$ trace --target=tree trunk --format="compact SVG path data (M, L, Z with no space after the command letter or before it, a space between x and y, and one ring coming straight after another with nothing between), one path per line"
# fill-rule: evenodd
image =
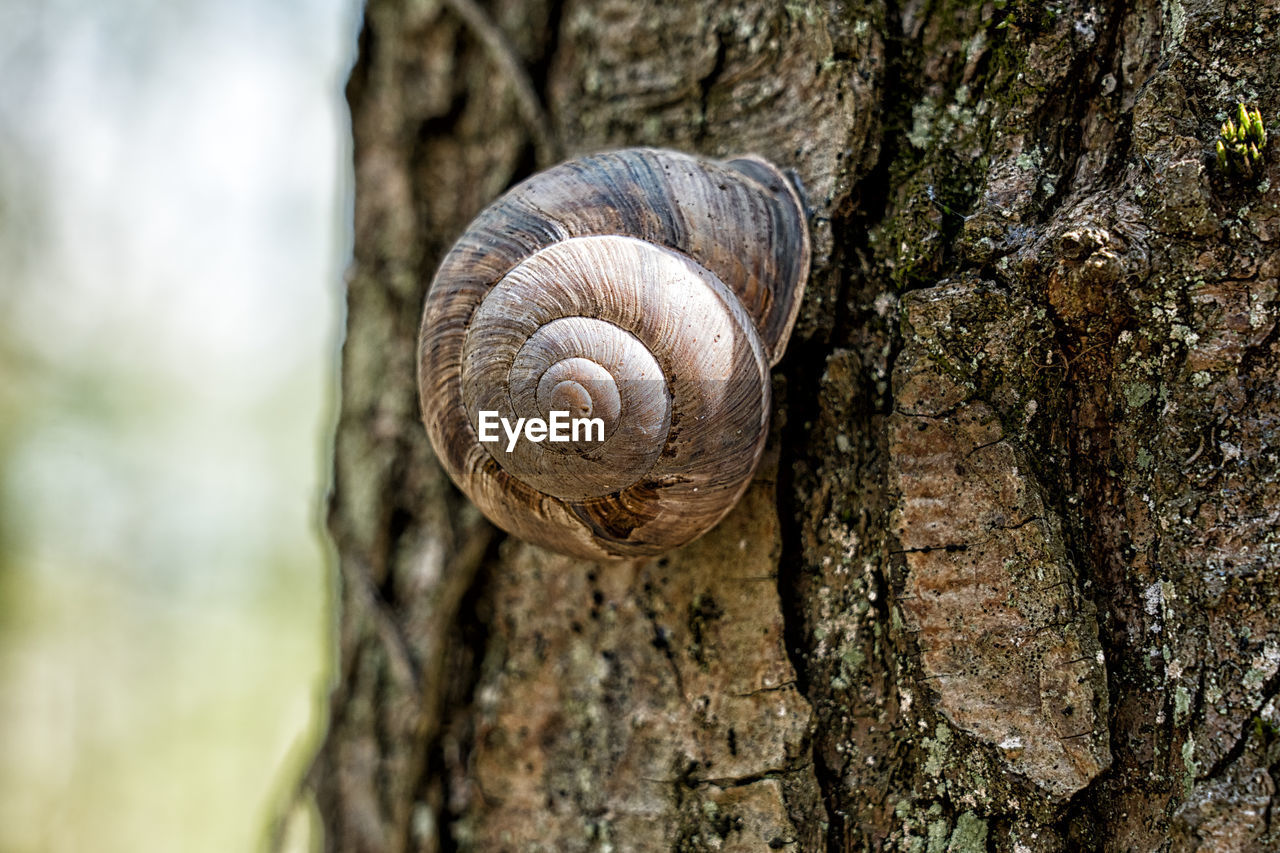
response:
M1275 794L1280 775L1280 315L1276 158L1266 145L1255 178L1214 158L1220 124L1245 100L1274 125L1280 102L1279 2L1167 0L1120 6L1087 2L746 2L494 1L371 0L349 89L355 144L355 231L330 527L341 556L340 658L327 735L309 776L331 851L1280 850ZM765 462L741 505L707 537L658 559L594 565L558 556L497 534L440 473L419 420L415 373L418 316L434 268L469 220L501 191L556 155L649 144L720 156L754 152L797 172L812 208L814 271L788 355L776 371L773 430Z

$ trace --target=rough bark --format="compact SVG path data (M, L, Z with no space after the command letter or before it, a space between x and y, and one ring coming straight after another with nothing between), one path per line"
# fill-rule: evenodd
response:
M1176 1L1124 4L996 2L564 2L371 0L349 92L355 138L356 218L330 526L341 557L339 662L327 736L308 778L332 850L1280 850L1275 788L1280 780L1280 252L1280 186L1271 145L1259 180L1232 178L1213 161L1219 125L1242 99L1280 127L1280 3ZM766 463L741 506L705 538L656 560L593 565L557 556L496 534L439 472L419 421L413 365L423 291L445 250L482 206L549 157L641 143L720 155L755 152L795 171L807 190L816 261L790 353L775 372L774 430Z

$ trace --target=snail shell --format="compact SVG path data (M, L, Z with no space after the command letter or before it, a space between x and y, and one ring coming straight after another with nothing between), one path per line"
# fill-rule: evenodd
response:
M572 160L527 179L481 213L446 256L428 292L421 329L418 375L423 418L435 451L452 479L494 523L522 538L568 554L600 559L655 554L690 541L714 526L740 498L757 466L765 442L770 408L769 368L781 358L802 298L810 254L804 211L794 189L775 167L755 157L716 161L666 150L628 149ZM497 442L478 441L483 410L511 423L560 411L604 421L604 441L510 441L500 428Z

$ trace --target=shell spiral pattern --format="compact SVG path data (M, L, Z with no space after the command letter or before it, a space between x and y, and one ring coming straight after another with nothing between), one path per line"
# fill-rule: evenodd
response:
M440 461L456 484L499 526L524 539L567 553L597 559L652 555L692 540L714 526L737 502L755 470L768 432L770 367L780 359L799 307L810 261L804 210L790 183L771 165L753 156L720 162L656 149L628 149L572 160L525 180L480 214L445 258L427 295L420 338L418 376L424 422ZM479 441L482 411L515 425L520 418L549 420L553 410L603 421L604 434L572 441Z

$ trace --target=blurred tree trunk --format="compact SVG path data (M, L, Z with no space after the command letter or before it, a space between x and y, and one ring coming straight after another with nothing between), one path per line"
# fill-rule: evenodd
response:
M330 526L341 556L340 652L329 730L309 777L331 850L1251 850L1280 848L1277 803L1280 671L1280 415L1276 156L1264 147L1263 181L1232 178L1213 161L1219 125L1245 99L1274 124L1280 103L1279 3L1170 0L1132 4L1010 1L649 3L614 0L494 0L481 12L461 0L371 0L350 85L357 195ZM587 565L506 539L489 527L437 469L419 419L414 375L417 326L425 289L442 254L481 207L547 159L548 139L567 155L639 143L720 155L754 151L798 172L812 207L815 265L795 338L778 372L772 450L742 505L709 536L656 561ZM541 119L517 98L522 74L546 108Z

